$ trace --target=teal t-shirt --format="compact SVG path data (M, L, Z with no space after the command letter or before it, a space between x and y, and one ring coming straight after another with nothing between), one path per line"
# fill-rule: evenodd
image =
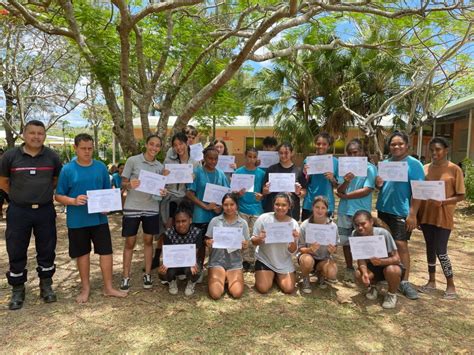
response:
M307 192L303 204L303 209L312 211L312 203L315 197L320 195L326 197L329 202L329 212L333 212L335 209L335 201L333 187L330 181L322 174L317 174L313 175L309 175L309 179L307 187ZM334 170L333 173L335 178L337 179L338 173L338 160L333 156L333 166ZM303 165L307 163L305 158Z
M109 175L106 167L101 161L93 160L91 165L86 167L78 164L76 159L63 167L59 177L56 192L58 195L62 195L74 198L80 195L85 195L88 190L94 190L107 189L111 188ZM107 216L101 213L95 213L89 214L87 208L87 204L82 206L77 206L67 205L67 228L79 228L93 226L108 223Z
M234 174L241 174L254 175L255 177L254 184L254 192L246 192L244 195L239 198L239 211L243 213L255 216L260 216L263 212L262 201L258 201L255 197L255 192L261 193L264 181L265 173L262 169L258 168L254 170L248 170L244 165L236 170Z
M406 161L408 166L408 182L401 182L385 181L379 193L377 201L376 208L379 211L402 217L408 217L412 194L410 181L425 180L423 165L416 159L408 155L406 158L400 161ZM393 161L391 158L385 161Z
M229 187L229 184L227 178L222 170L216 168L213 172L209 172L204 170L203 166L197 166L194 170L195 177L193 183L189 184L188 185L187 189L194 192L197 198L202 201L204 194L206 183L209 183L222 186ZM213 211L209 211L202 209L199 205L194 205L193 216L193 223L209 223L216 215Z
M361 210L372 211L372 191L366 196L361 198L355 199L341 199L338 206L338 215L353 216L357 211ZM375 180L377 175L377 171L376 167L372 164L368 162L367 177L360 177L356 176L349 184L345 192L348 193L367 187L374 189L375 187ZM338 180L339 184L341 184L345 181L343 177L339 177Z

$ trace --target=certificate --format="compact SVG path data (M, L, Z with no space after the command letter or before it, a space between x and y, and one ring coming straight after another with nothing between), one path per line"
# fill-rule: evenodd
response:
M100 190L90 190L86 192L87 196L87 206L89 214L122 210L122 204L121 193L120 189L104 189Z
M163 245L163 265L168 268L185 267L192 267L196 265L196 248L195 244L177 244L175 245Z
M408 166L407 162L403 161L399 162L389 161L391 162L378 162L378 175L385 181L408 182Z
M231 192L230 188L214 184L208 183L206 183L203 199L203 202L211 203L215 203L218 205L222 205L222 199L225 194Z
M190 145L190 158L198 162L202 160L203 160L203 147L201 143L197 143L197 144Z
M333 159L333 155L315 155L313 156L308 156L306 159L306 163L308 167L307 171L308 175L323 174L328 172L332 173L334 170Z
M344 177L347 173L351 172L354 176L365 177L367 176L368 162L366 157L340 157L338 160L338 164L339 176Z
M167 176L167 184L182 183L193 183L193 164L165 164L165 169L171 172Z
M277 222L273 223L269 223L264 225L264 229L266 233L265 244L282 243L289 243L294 241L293 234L293 224L290 222Z
M243 229L240 227L213 227L213 241L212 248L219 249L242 249L243 233Z
M384 236L380 235L376 236L367 236L349 237L350 247L353 259L358 260L364 260L369 259L375 257L380 258L384 258L388 256L386 244Z
M330 224L318 224L308 223L306 229L305 235L305 239L307 244L317 243L321 245L330 245L336 246L337 240L337 226Z
M233 164L235 164L235 156L229 155L219 155L218 158L217 168L225 172L233 172L236 170L230 166Z
M259 167L263 168L267 168L272 165L277 164L279 161L279 157L278 152L274 151L258 151L258 159L260 160L260 164Z
M254 192L254 187L255 175L247 174L233 174L231 178L230 189L233 191L239 191L243 189L245 189L247 193L248 192Z
M134 190L160 196L161 194L160 190L164 189L167 182L167 177L159 174L154 173L144 170L140 170L138 178L141 184Z
M411 181L412 197L419 200L429 200L429 199L433 200L442 201L446 200L445 187L445 181Z
M270 183L269 190L271 192L295 192L295 185L296 181L295 177L295 173L269 173L269 185Z

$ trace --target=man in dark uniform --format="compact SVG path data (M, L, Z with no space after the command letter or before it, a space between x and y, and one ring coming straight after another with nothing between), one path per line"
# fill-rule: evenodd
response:
M10 202L7 213L6 243L9 260L9 270L6 274L9 283L12 287L12 297L9 304L9 310L20 309L23 305L25 297L25 283L27 279L27 252L32 230L35 236L35 243L37 255L37 270L40 280L40 294L44 301L48 303L56 301L56 296L52 288L52 277L55 271L55 250L57 237L55 220L56 215L53 203L53 193L61 168L61 163L58 155L52 150L43 145L46 137L45 125L40 121L32 120L25 125L23 134L24 142L21 146L7 151L3 156L0 162L0 188L9 194Z

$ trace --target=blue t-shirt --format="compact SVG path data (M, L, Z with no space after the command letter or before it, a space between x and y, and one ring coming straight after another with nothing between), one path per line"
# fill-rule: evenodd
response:
M353 216L357 211L361 210L365 210L370 212L372 209L372 190L369 194L364 197L355 199L341 199L338 206L338 215ZM377 171L376 167L372 164L368 162L367 177L360 177L356 176L349 184L346 190L346 194L366 187L373 189L375 188L375 180L377 175ZM344 181L344 177L339 177L338 181L341 185Z
M247 192L239 198L239 210L240 212L254 216L260 216L263 212L262 201L258 201L255 197L255 194L252 192ZM258 168L254 170L248 170L244 165L236 170L234 174L246 174L255 176L254 185L254 192L261 193L264 181L265 173L262 169Z
M202 201L204 194L206 183L209 183L222 186L229 187L229 184L227 178L222 170L216 168L213 172L209 172L204 170L203 166L197 166L194 170L195 177L193 183L189 184L188 185L187 189L194 192L197 198ZM217 215L213 211L203 210L199 205L194 205L193 216L193 223L209 223L211 219Z
M376 208L379 211L402 217L408 217L412 194L410 181L425 180L423 165L416 159L408 155L406 158L400 161L406 161L408 166L408 182L403 182L385 181L379 193L377 201ZM393 159L389 159L385 161L393 161Z
M110 189L110 180L106 165L101 162L93 160L91 165L86 167L78 164L76 159L63 167L59 177L56 192L58 195L62 195L74 198L80 195L85 195L88 190ZM98 225L108 223L107 217L101 213L88 214L87 205L79 206L67 205L67 228L79 228Z
M335 201L333 187L330 181L322 174L317 174L313 175L309 175L309 180L307 186L307 192L303 204L303 209L312 211L312 205L313 201L316 196L323 196L327 198L329 202L329 212L333 212L335 209ZM337 179L338 173L338 161L334 156L333 158L334 178ZM303 163L303 165L306 164L306 158Z
M117 188L121 188L122 180L122 179L119 173L117 172L115 172L112 176L112 185Z

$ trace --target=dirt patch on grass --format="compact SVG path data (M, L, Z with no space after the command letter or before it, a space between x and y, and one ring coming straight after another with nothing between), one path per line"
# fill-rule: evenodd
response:
M33 238L29 252L29 277L26 302L23 310L12 312L7 310L10 289L4 277L0 280L0 336L2 340L1 353L19 352L24 353L41 352L71 353L102 352L215 352L219 353L294 352L366 352L370 351L425 352L452 352L471 353L474 348L474 291L473 287L474 241L474 208L465 203L459 206L456 215L456 227L450 240L449 249L460 299L452 301L442 300L445 281L438 267L438 291L429 295L423 295L419 301L410 301L400 295L396 310L384 311L381 307L381 295L377 301L367 301L359 288L348 288L339 283L322 291L315 286L311 295L304 295L298 290L293 296L286 296L274 289L269 295L260 295L253 289L253 274L245 274L246 288L243 299L233 300L228 295L219 301L213 301L208 297L205 283L197 286L195 295L188 298L183 295L185 283L181 281L179 296L169 296L166 287L158 282L156 274L154 288L149 291L142 289L142 248L139 244L134 257L132 287L127 299L104 298L101 294L101 279L97 256L92 257L91 277L93 290L89 304L77 305L74 300L78 292L79 277L75 265L68 256L65 214L58 214L57 272L54 279L59 301L46 306L39 298L38 282L34 270L36 266ZM427 281L427 270L423 236L416 230L410 243L412 258L411 281L419 287ZM120 279L123 240L120 236L121 217L116 215L110 217L114 248L114 283L118 286ZM4 236L5 222L0 222L0 270L8 270ZM343 257L340 249L337 259L339 269L343 269Z

